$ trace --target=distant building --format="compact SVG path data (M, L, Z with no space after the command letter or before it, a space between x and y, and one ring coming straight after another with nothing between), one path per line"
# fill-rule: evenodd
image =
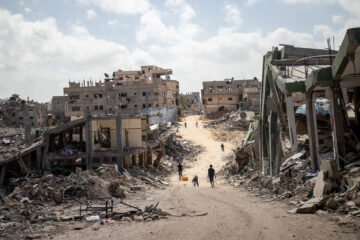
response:
M259 100L261 87L259 82L257 78L249 80L242 80L226 79L222 81L211 81L203 82L203 88L201 92L202 96L202 101L204 108L205 114L209 114L214 113L220 111L230 111L235 110L244 105L244 102L255 99Z
M189 92L191 93L180 94L180 104L179 104L183 112L188 112L194 114L199 114L202 110L202 103L199 92Z
M70 120L70 118L66 117L65 116L65 105L68 100L68 96L53 96L52 99L49 110L49 113L53 116L51 116L53 120L55 120L56 123L64 123Z
M31 127L36 128L45 127L47 118L47 105L33 101L25 100L21 99L18 94L14 94L8 99L0 101L0 117L7 126L12 127L18 128L26 126L26 121Z
M112 78L106 77L104 82L83 81L82 83L69 82L69 87L64 88L64 94L69 98L65 105L65 117L76 117L83 116L87 107L89 107L91 114L96 115L114 114L118 113L123 114L134 114L143 112L144 109L151 107L173 107L178 105L179 85L178 81L169 79L172 73L172 69L164 69L154 66L141 66L141 69L136 71L125 71L119 70L113 73Z

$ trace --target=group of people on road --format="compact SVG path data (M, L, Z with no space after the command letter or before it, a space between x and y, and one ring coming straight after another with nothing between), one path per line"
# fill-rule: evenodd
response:
M212 188L216 187L215 186L214 179L216 178L216 174L214 169L212 165L211 164L208 170L208 177ZM183 168L182 164L179 161L178 166L179 180L182 180L183 176L182 174ZM195 175L192 180L193 185L199 187L199 180L197 175Z
M211 188L214 188L215 186L214 179L216 178L216 174L214 169L212 165L211 164L208 170L208 176L211 186ZM179 180L182 180L183 176L182 174L183 168L183 167L180 161L178 164L178 168ZM197 175L195 175L192 180L192 185L193 183L194 187L198 186L199 188L199 179ZM222 151L224 152L224 143L220 143L222 144L220 146ZM184 121L184 127L187 128L187 123L188 122ZM196 124L196 128L198 128L198 121L196 121L195 126Z
M187 123L188 122L184 121L184 127L187 128ZM196 128L198 128L198 121L196 121L195 124Z

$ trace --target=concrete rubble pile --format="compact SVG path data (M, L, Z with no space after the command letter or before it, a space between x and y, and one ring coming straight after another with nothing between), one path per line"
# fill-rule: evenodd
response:
M266 201L285 200L289 205L293 205L295 208L288 212L295 213L314 213L320 210L327 211L330 213L336 213L340 215L340 220L347 219L347 223L357 224L356 227L360 227L359 221L360 215L360 167L348 165L343 172L337 171L336 161L332 159L323 159L321 164L320 171L313 173L311 170L311 162L305 150L295 154L284 161L280 168L280 173L277 177L265 176L257 169L250 166L245 167L245 171L239 171L243 174L236 173L234 176L234 171L228 164L225 168L224 174L229 183L235 187L243 187L252 192Z
M211 121L208 125L204 126L205 127L216 128L220 126L223 126L225 130L236 130L247 131L250 124L251 123L254 116L254 112L248 111L244 111L239 109L239 110L234 111L227 113L222 117L218 120Z
M105 164L93 171L83 171L79 168L73 173L67 176L50 174L46 175L29 175L23 178L11 179L10 182L0 194L0 237L8 237L20 230L28 230L30 226L41 223L48 224L54 221L69 221L69 219L85 221L85 217L78 217L74 212L78 213L79 204L96 203L102 203L106 200L121 201L125 198L152 188L162 189L168 184L164 179L170 171L167 166L157 168L151 167L147 170L136 167L131 168L121 173L117 170L117 165L105 165Z
M196 160L196 156L200 154L203 150L203 147L199 145L195 145L191 142L190 141L181 139L180 136L175 135L177 134L172 134L166 140L164 145L166 153L166 157L174 159L175 162L182 162L184 159L189 160Z
M31 133L31 141L25 144L24 129L19 128L15 128L3 127L5 128L0 128L0 161L6 160L17 156L21 151L25 149L29 146L35 143L40 142L42 141L41 136L43 131L34 129Z
M95 222L98 226L116 221L150 221L164 218L169 214L163 211L156 205L148 206L144 210L125 204L122 200L144 197L147 190L156 189L164 189L168 184L166 177L176 170L177 162L195 158L202 151L200 147L176 137L176 128L174 133L167 137L161 147L164 151L160 161L156 168L152 165L140 166L132 166L120 173L116 165L103 164L92 171L84 171L77 167L74 171L60 167L51 169L52 174L39 175L33 171L21 178L11 178L5 188L0 193L0 237L10 238L17 235L18 231L24 231L23 238L31 238L43 233L46 237L64 231L70 227L64 223L75 221L77 228L87 227ZM117 211L105 214L101 212L88 212L84 216L79 216L79 205L84 205L93 210L95 205L103 205L105 201L114 201L114 210L123 205L135 209L127 212ZM44 230L46 225L52 225L54 229L50 232Z

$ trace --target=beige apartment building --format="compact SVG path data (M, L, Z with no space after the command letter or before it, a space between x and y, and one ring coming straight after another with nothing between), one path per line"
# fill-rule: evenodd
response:
M65 117L75 117L84 116L84 111L88 106L92 115L121 114L135 114L143 112L144 109L151 107L174 107L178 105L179 85L178 81L169 79L172 73L172 69L163 69L152 65L150 66L141 66L141 69L136 71L125 71L119 70L113 73L113 78L106 77L104 81L96 82L90 81L79 83L73 82L69 82L69 87L64 88L64 94L68 97L68 101L65 105Z
M203 82L203 89L201 90L202 98L204 109L205 114L209 114L214 113L220 111L230 111L238 109L241 104L245 101L248 101L248 98L254 99L259 97L260 91L260 85L259 80L255 78L250 80L236 80L232 79L226 79L222 81L211 81ZM244 99L244 93L246 97Z

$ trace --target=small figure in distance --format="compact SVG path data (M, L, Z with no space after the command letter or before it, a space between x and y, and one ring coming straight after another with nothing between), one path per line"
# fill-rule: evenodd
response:
M196 121L196 128L198 128L198 121Z
M199 187L198 177L196 174L193 178L192 182L195 188L197 185Z
M224 153L224 145L225 144L221 143L221 148Z
M182 175L183 165L182 167L181 162L179 162L178 167L179 180L182 180Z
M212 188L214 188L215 187L214 182L214 178L216 178L215 170L213 168L211 164L210 167L208 170L208 176L210 181L211 187Z
M187 127L187 122L185 120L184 125L186 129Z

